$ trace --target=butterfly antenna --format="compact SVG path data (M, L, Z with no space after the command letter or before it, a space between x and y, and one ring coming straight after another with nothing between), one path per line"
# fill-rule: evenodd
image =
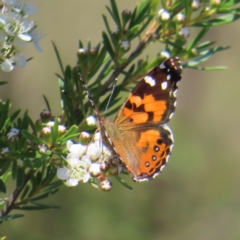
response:
M118 78L115 78L114 82L113 83L112 90L109 98L105 109L105 114L109 106L111 98L112 98L114 91L115 88L117 83Z
M77 70L79 77L80 81L81 81L85 91L86 91L87 95L88 95L88 99L94 109L95 112L97 117L97 119L100 114L98 110L97 106L94 101L93 98L93 97L90 92L84 79L82 76L82 75L79 68L77 68Z

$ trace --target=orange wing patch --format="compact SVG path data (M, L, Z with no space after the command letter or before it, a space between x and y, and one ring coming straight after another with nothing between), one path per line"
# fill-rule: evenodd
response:
M131 119L134 124L140 124L145 123L148 121L158 122L162 120L162 116L167 109L167 105L166 101L162 100L158 100L157 102L153 95L149 94L145 95L143 99L141 97L130 94L130 95L123 110L123 116Z
M171 147L173 143L171 137L171 133L163 129L158 130L154 129L155 130L149 130L145 131L140 134L140 137L136 145L140 150L141 148L141 164L139 167L138 172L139 170L139 175L153 176L158 174L165 165L167 162L168 157L170 153ZM164 135L167 134L169 138L164 138L160 135Z

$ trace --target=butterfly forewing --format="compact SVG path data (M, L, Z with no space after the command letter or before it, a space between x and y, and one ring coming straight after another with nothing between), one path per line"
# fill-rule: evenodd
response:
M172 58L165 60L161 65L154 68L139 82L129 95L116 117L115 122L120 125L128 124L130 120L135 124L149 123L150 124L163 124L169 121L173 114L175 109L176 104L176 100L177 82L180 81L182 68L178 59L179 58Z

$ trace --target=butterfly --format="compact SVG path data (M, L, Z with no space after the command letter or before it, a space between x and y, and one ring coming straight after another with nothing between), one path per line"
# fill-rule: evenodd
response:
M178 87L178 83L181 79L182 67L178 57L172 57L167 59L161 64L152 69L133 89L129 94L117 114L113 122L108 119L101 116L88 90L88 97L95 109L98 121L98 127L104 144L110 151L113 155L117 155L132 176L134 181L150 181L158 175L166 164L171 153L173 145L173 134L167 123L172 118L176 105L176 95Z

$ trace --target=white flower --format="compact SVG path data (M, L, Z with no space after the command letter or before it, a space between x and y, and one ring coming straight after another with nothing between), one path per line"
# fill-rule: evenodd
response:
M11 14L11 17L9 16L6 23L5 28L6 33L11 36L16 36L20 38L21 40L26 41L28 42L32 40L32 38L30 32L35 26L34 22L21 17L19 14L14 14L16 15Z
M90 159L94 161L99 159L102 153L102 149L99 145L99 144L95 142L93 143L92 143L88 145L86 154Z
M27 44L29 43L25 41L24 41L21 39L17 37L14 37L12 42L10 46L14 46L15 48L20 50L22 48ZM14 55L13 56L14 58Z
M18 65L20 67L24 68L26 66L27 62L27 61L23 56L17 55L14 57L16 65Z
M94 116L90 116L86 118L87 125L90 126L96 126L96 118Z
M105 176L106 174L115 175L119 175L122 170L122 166L119 162L119 158L115 159L116 158L111 157L111 153L106 147L103 143L101 138L101 134L99 132L94 135L93 140L88 146L80 144L76 144L71 141L67 141L67 148L69 151L65 160L65 165L57 170L57 174L58 178L65 181L65 185L73 187L77 185L80 182L86 183L90 180L91 186L97 186L96 178L100 179L101 182L100 185L103 190L108 191L112 188L112 184ZM110 173L110 168L112 170Z
M41 40L44 36L41 35L39 31L35 29L31 34L32 38L32 43L33 41L34 47L35 47L37 51L42 52L43 50L40 45L39 40Z
M33 5L27 5L27 4L23 2L21 3L20 3L16 6L15 7L16 11L21 12L23 12L23 15L26 16L35 15L37 11L37 7Z
M0 62L2 70L8 72L13 70L16 65L21 67L25 67L27 62L26 58L22 56L21 51L23 46L31 42L32 42L38 51L42 51L42 50L39 44L39 41L42 37L36 29L36 24L27 17L36 13L37 8L28 4L23 1L11 0L3 0L0 12L0 50L1 54L0 58L1 60Z
M124 49L124 50L128 50L130 48L130 44L128 40L122 40L120 44L120 47Z
M68 168L64 167L63 168L59 168L57 171L57 177L62 180L65 180L66 181L65 184L70 187L74 187L74 186L78 185L79 180L75 178L70 178L69 173L70 173Z
M67 171L68 173L68 168L64 167L60 168L58 168L57 173L57 177L62 180L67 180L69 176L68 177Z
M86 165L86 167L89 167L91 164L91 160L87 155L83 155L81 159L81 161L83 161Z
M66 159L67 163L73 167L79 165L80 163L80 161L78 157L75 157L68 155Z
M91 164L91 162L88 157L85 156L80 159L75 157L67 157L66 161L67 161L68 164L67 167L63 167L58 169L57 174L58 178L62 180L66 180L66 185L71 186L75 186L77 185L79 181L86 182L90 179L90 174L88 171L89 168Z
M77 186L79 181L77 180L79 179L75 179L72 178L68 179L67 178L66 184L67 186L72 187Z
M69 152L68 157L74 157L81 158L84 153L86 150L86 146L85 146L81 144L74 144L72 141L68 140L67 143L67 147L70 153Z
M11 0L3 0L1 1L5 3L5 6L5 8L9 8L9 12L10 10L20 14L21 12L21 15L26 17L30 15L35 15L36 11L37 11L37 7L29 4L28 2L28 4L23 1ZM6 5L10 5L8 6L6 6Z
M12 128L8 134L7 135L8 139L12 139L11 138L18 135L19 134L19 130L16 128Z

